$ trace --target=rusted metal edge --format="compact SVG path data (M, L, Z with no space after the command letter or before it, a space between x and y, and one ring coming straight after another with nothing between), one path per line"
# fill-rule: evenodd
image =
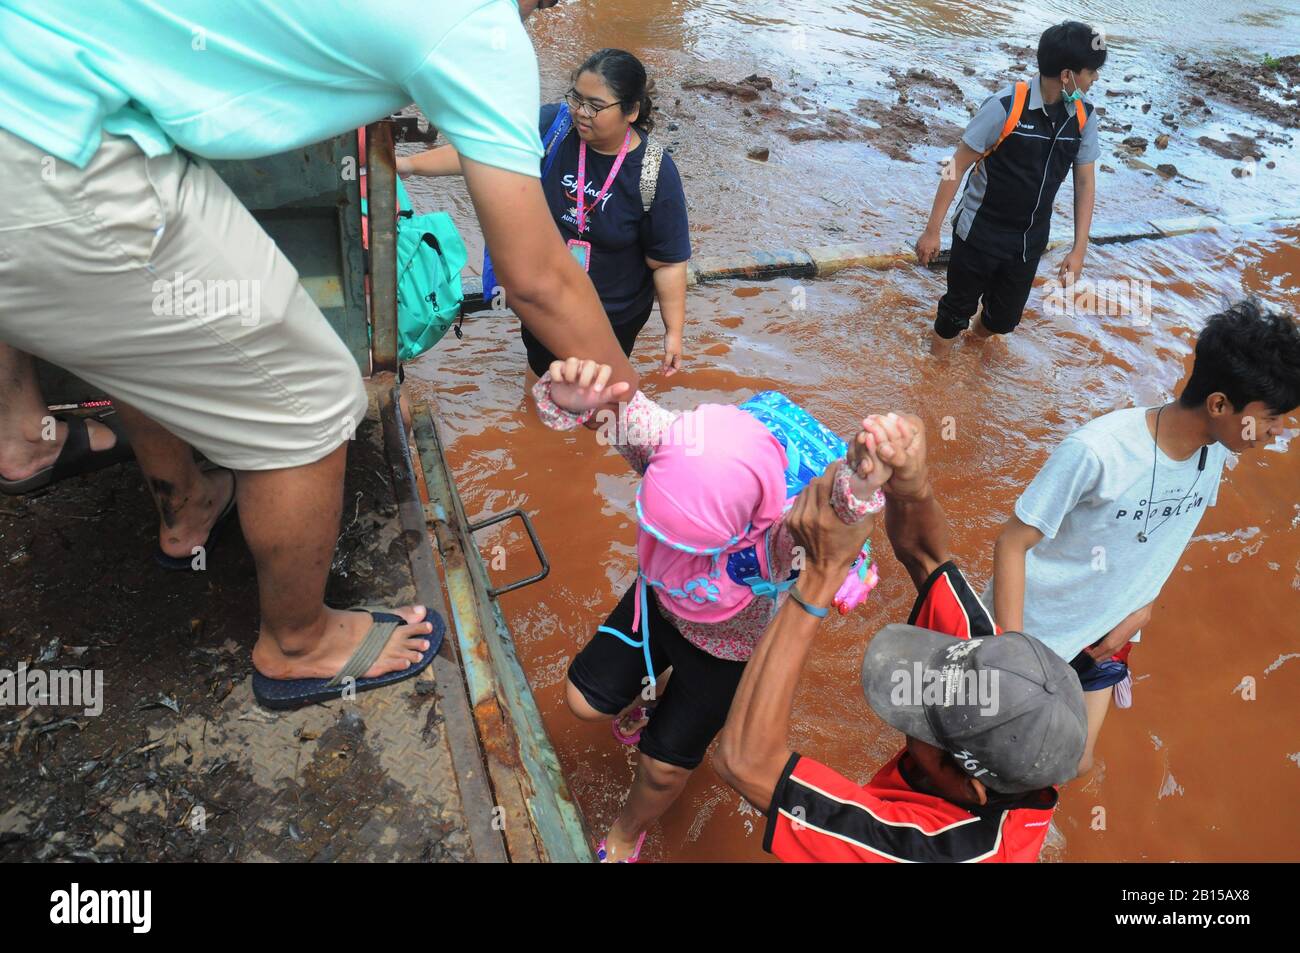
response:
M477 862L504 863L509 859L499 830L494 827L494 803L454 641L446 639L433 665L445 728L471 847ZM447 618L447 610L435 565L404 426L400 417L400 387L393 373L375 375L386 457L389 465L417 600Z
M524 838L512 829L519 806L523 807L541 859L556 862L591 862L590 839L581 815L571 797L498 603L488 595L489 582L483 561L469 530L469 522L449 471L434 417L426 405L415 412L415 437L431 500L428 517L437 537L471 699L483 739L498 798L507 815L506 841L515 860L514 844ZM504 794L517 790L523 794L522 805L505 803ZM513 783L498 780L498 768L501 775L511 772Z
M430 412L422 404L414 414L414 426L420 459L431 504L423 515L426 526L433 528L442 564L470 706L493 792L498 823L511 862L536 862L543 859L528 806L529 793L519 764L517 738L500 705L489 649L482 635L478 605L462 542L464 535L445 515L456 511L451 499L455 491L445 465Z
M396 247L396 180L393 125L390 121L380 121L366 126L367 199L370 222L384 225L370 230L371 328L371 359L374 372L397 372L398 365L397 280Z

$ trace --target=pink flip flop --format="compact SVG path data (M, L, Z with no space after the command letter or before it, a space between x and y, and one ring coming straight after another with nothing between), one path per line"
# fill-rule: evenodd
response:
M621 715L612 720L611 726L614 737L622 744L632 746L639 742L644 726L633 734L626 734L620 729L619 724L623 716ZM643 706L635 710L633 721L648 717L650 711Z
M637 840L634 850L630 856L622 860L616 861L612 861L608 860L608 854L606 842L606 838L602 838L597 847L597 854L598 862L603 863L635 863L639 862L639 855L648 832L642 831Z

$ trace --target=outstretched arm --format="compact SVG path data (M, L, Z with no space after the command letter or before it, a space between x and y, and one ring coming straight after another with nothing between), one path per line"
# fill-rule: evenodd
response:
M919 590L933 571L950 559L949 525L930 484L926 454L925 426L922 420L914 415L891 415L869 417L863 425L872 436L879 459L893 468L893 474L884 487L886 498L886 530L895 554Z
M613 370L607 365L570 358L555 361L534 386L533 395L540 418L550 429L567 430L583 425L595 431L598 442L614 446L638 473L645 473L651 456L666 432L678 415L661 407L639 390L626 402L620 400L627 392L627 385L618 382L608 383Z
M791 755L788 736L796 689L821 618L807 611L795 598L787 599L769 625L746 666L721 735L714 763L720 777L760 810L767 812L784 768ZM806 550L806 562L796 587L799 600L826 609L875 524L873 515L855 523L845 523L832 509L831 497L838 467L833 467L812 482L796 500L786 520L796 543Z
M524 325L554 354L592 360L612 368L611 383L626 383L628 393L634 393L640 380L620 346L588 276L565 247L547 205L538 178L485 165L462 156L461 165L499 279L507 295L506 303L520 318Z
M461 175L462 171L460 157L454 146L448 144L413 155L397 157L395 163L396 172L401 175L440 176Z

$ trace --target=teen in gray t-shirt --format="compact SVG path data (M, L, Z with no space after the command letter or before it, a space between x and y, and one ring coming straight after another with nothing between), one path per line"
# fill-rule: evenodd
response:
M1209 505L1214 505L1226 455L1251 449L1284 433L1284 416L1300 404L1300 328L1292 316L1266 311L1252 300L1238 303L1208 320L1198 339L1193 370L1177 401L1159 408L1119 410L1092 421L1064 440L1022 496L996 543L994 582L984 595L1001 629L1027 631L1071 663L1084 688L1090 735L1078 770L1088 771L1112 692L1131 685L1127 665L1128 644L1150 618L1152 605Z
M1024 523L1042 533L1044 538L1026 553L1023 628L1067 661L1108 633L1132 612L1152 602L1176 565L1207 507L1215 504L1227 450L1221 443L1207 448L1204 469L1199 468L1200 452L1177 462L1156 449L1143 407L1116 411L1089 422L1062 442L1016 503L1015 514ZM994 603L992 582L982 598L991 609ZM1151 493L1154 462L1156 488Z

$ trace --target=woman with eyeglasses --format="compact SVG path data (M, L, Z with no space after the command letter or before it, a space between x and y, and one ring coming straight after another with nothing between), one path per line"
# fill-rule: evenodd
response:
M624 50L602 49L588 58L574 74L573 85L561 103L542 106L539 123L544 147L542 187L553 217L573 256L588 272L625 354L629 356L658 299L665 330L661 371L670 376L680 367L690 246L685 196L673 159L649 138L653 123L651 97L653 87L640 60ZM448 175L460 173L459 156L451 145L396 160L399 174ZM541 376L556 358L526 327L521 330L532 375ZM495 280L485 267L484 294L491 297Z

